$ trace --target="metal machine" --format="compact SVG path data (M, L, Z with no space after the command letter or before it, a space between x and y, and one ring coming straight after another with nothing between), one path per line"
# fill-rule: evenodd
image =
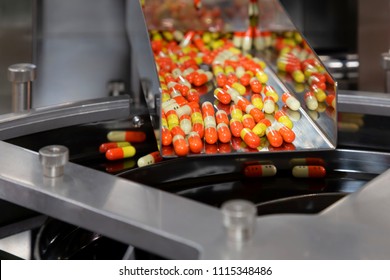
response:
M299 109L295 130L298 136L293 149L240 150L231 145L228 153L218 152L181 157L166 155L162 162L137 168L137 158L160 149L161 109L161 91L148 32L153 25L171 21L150 15L155 9L148 10L137 1L91 1L102 10L102 18L94 21L89 12L90 2L56 5L62 1L36 1L33 6L34 30L34 54L32 60L37 66L37 77L33 84L32 109L0 115L0 194L5 212L11 213L11 218L4 221L0 231L3 238L24 231L33 232L31 258L44 259L98 258L105 259L163 258L174 259L389 259L390 253L387 238L390 228L386 214L390 210L388 185L390 161L388 142L390 138L388 129L390 100L386 94L340 90L331 77L327 89L337 96L337 107L326 106L312 112L304 106ZM237 1L202 1L205 11L220 6L224 32L245 31L250 23L246 19L247 6L253 5L260 13L259 27L277 32L296 30L278 0L238 1L245 14L237 10L233 17L228 14L229 5ZM99 145L105 142L107 133L113 130L140 130L146 133L146 142L134 144L138 153L132 158L111 162L98 152ZM300 87L285 73L277 71L275 52L259 50L258 55L267 61L267 72L278 91L290 91L304 104L303 93L306 86ZM292 175L293 162L311 159L322 162L327 174L324 178L297 178ZM246 178L242 169L254 163L272 163L278 170L274 177ZM76 6L80 16L68 21L65 15ZM155 5L158 1L146 0L145 5ZM191 1L175 1L188 5ZM54 19L61 24L52 25ZM80 26L77 33L73 26Z

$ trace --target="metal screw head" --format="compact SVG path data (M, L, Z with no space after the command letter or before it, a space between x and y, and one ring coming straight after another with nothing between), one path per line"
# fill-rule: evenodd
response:
M60 145L52 145L43 147L39 151L39 159L43 167L44 176L50 177L52 178L62 176L64 172L64 167L69 159L69 151L67 147Z
M257 210L255 206L251 201L239 200L231 200L224 203L221 208L222 209L224 226L227 228L228 236L230 241L240 242L245 241L250 239L252 235L254 230L255 220Z
M36 74L36 66L33 64L25 63L21 63L19 64L15 64L8 67L8 77L9 81L18 83L29 82L35 80Z

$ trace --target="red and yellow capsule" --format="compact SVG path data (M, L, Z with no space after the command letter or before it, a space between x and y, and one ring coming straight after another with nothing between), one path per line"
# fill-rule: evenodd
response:
M264 105L263 100L261 94L259 94L255 93L251 95L251 101L252 105L253 105L260 110L262 110Z
M294 166L292 170L292 174L294 177L301 178L322 178L326 176L326 169L322 166L315 166L311 165L313 166Z
M242 119L243 113L241 109L238 105L231 105L230 110L230 114L232 119L236 119L240 120Z
M244 128L246 128L253 129L253 128L256 124L256 123L253 117L249 114L244 114L241 120L242 123Z
M137 162L138 167L143 167L145 166L154 164L162 161L163 159L159 151L156 151L139 158Z
M256 148L260 145L260 138L248 128L243 128L241 131L240 136L243 141L251 148L255 149Z
M216 99L220 101L221 103L225 104L229 104L231 101L231 96L226 91L221 88L216 88L214 91L214 95Z
M275 87L273 87L269 85L268 85L264 87L262 92L265 96L269 96L272 97L275 103L279 101L279 96L274 88Z
M267 127L271 126L271 122L267 119L263 119L254 126L252 130L254 133L260 137L264 136L266 131Z
M128 142L125 141L121 142L110 142L104 143L99 146L99 152L102 153L106 153L109 149L128 146L132 145Z
M244 127L240 119L232 118L230 121L230 126L231 134L235 137L240 137L242 131Z
M283 110L278 110L274 115L275 119L279 122L283 124L289 128L292 129L293 127L293 122L291 120Z
M121 142L126 141L132 143L140 143L145 141L146 140L146 136L145 132L139 131L112 131L107 134L107 139L111 142Z
M133 157L136 153L136 149L132 146L127 146L123 147L113 148L106 151L105 155L108 160L116 160Z

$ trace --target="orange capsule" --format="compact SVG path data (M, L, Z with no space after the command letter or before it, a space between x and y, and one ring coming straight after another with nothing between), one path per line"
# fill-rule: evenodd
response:
M107 139L111 142L122 142L126 141L132 143L137 143L144 142L146 138L146 136L145 132L139 131L112 131L107 134Z
M170 128L171 133L173 136L174 137L175 135L179 135L178 134L183 136L184 137L186 135L182 128L178 125L173 126L175 127Z
M196 153L196 154L201 152L203 148L203 144L202 140L197 132L193 131L188 135L188 141L190 150L192 153Z
M200 97L199 92L195 89L190 89L186 97L189 103L190 102L194 102L199 103L200 99Z
M246 107L245 112L250 114L254 119L257 124L260 120L261 120L265 118L265 116L263 112L259 109L254 106L255 105L250 104Z
M177 156L185 156L187 155L189 151L189 147L187 143L187 142L182 135L178 134L173 137L173 144L174 150Z
M281 123L276 123L274 127L280 134L282 137L284 141L284 142L288 143L292 143L295 139L296 136L295 135L294 131L289 128Z
M244 127L241 121L241 120L233 118L230 121L230 126L231 134L235 137L240 137L240 134L242 130Z
M239 80L240 82L243 86L247 86L251 84L250 83L252 76L247 72L245 73L241 76ZM260 90L261 92L261 89Z
M223 154L224 153L231 153L231 149L232 151L230 143L218 143L218 149L219 153Z
M223 143L227 143L230 142L231 138L231 133L229 127L225 123L221 123L217 125L217 129L218 137L219 141Z
M123 147L113 148L106 151L105 155L108 160L117 160L132 157L135 155L136 151L134 147L132 146L127 146Z
M215 144L218 140L218 135L216 126L212 125L205 125L205 129L204 136L206 143L211 144Z
M262 84L256 77L252 77L250 80L249 85L250 83L251 90L255 93L261 93L262 89Z
M260 138L248 128L243 128L241 131L240 136L243 141L251 148L255 149L256 148L260 145Z
M216 120L217 124L224 123L227 125L229 125L229 119L227 114L226 111L222 110L218 110L215 115Z
M214 116L215 113L214 110L212 103L208 101L204 102L201 106L202 114L203 118L205 118L209 116Z
M206 143L205 146L205 153L208 154L217 154L218 152L218 145L216 144L210 144Z
M159 151L156 151L139 158L137 162L138 167L143 167L145 166L154 164L162 161L163 159Z
M272 127L268 127L266 130L266 136L271 146L272 145L274 147L280 147L283 143L283 139L279 132L273 128Z
M234 103L240 107L242 111L246 111L246 107L249 105L251 105L250 101L248 100L244 97L240 96L235 96L237 97L233 97L233 99Z
M216 88L214 91L214 95L216 99L220 101L221 103L225 104L229 104L231 101L231 97L226 91L221 88Z
M227 76L225 74L221 73L216 76L216 80L218 87L224 87L227 83Z
M109 149L128 146L132 145L128 142L124 141L125 142L112 142L104 143L99 146L99 152L102 153L106 153Z
M246 128L253 129L253 128L256 124L254 118L249 114L244 114L241 120L242 123L244 128Z
M199 72L201 73L198 72L196 75L196 72L193 78L193 85L197 86L201 86L205 84L206 82L207 84L208 79L207 75L203 73Z
M293 176L299 178L322 178L326 176L326 169L322 166L295 166L294 168L293 166L292 172Z
M335 95L331 94L333 95L328 95L325 100L328 105L334 108L336 108L336 100Z
M162 127L161 132L161 138L162 144L163 146L167 146L171 144L172 143L172 139L173 137L169 129L165 127Z
M266 164L255 164L251 165L245 166L244 171L244 176L247 177L271 177L276 175L277 171L276 167L274 165Z

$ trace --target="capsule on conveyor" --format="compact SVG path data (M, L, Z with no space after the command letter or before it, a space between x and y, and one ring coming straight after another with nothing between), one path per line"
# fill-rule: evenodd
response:
M121 147L110 149L105 153L106 158L109 160L116 160L133 157L136 153L136 151L135 147L131 146L124 146L126 147Z
M140 143L145 141L146 139L146 135L144 132L140 131L112 131L107 134L107 139L111 142L122 142L126 141L132 143Z
M159 151L156 151L139 158L137 162L138 167L143 167L149 165L153 165L151 164L157 163L161 161L162 161L162 157Z
M128 146L132 145L128 142L124 141L125 142L110 142L104 143L99 146L99 152L102 153L106 153L109 149Z
M244 168L244 176L247 177L271 177L276 175L277 171L276 167L274 165L266 164L256 164L254 165L249 165Z
M322 166L318 166L310 165L308 166L294 166L292 170L292 175L297 178L322 178L326 176L326 171L324 167Z
M286 92L287 93L283 93L282 97L282 101L292 110L297 111L301 106L300 102L293 96L290 93Z

